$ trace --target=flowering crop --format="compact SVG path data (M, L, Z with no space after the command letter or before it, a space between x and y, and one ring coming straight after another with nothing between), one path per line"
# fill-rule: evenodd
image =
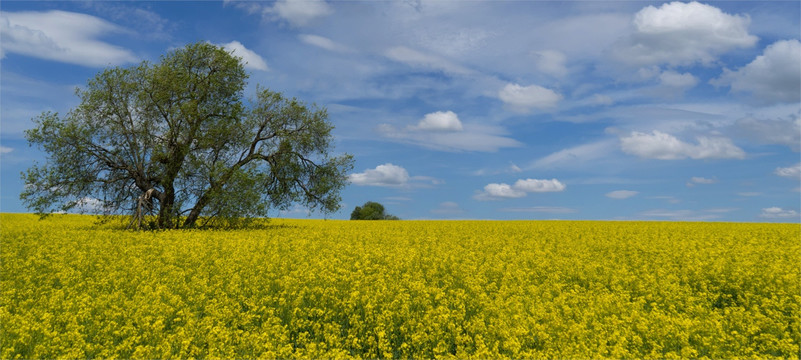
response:
M801 245L799 224L521 221L387 221L366 222L274 219L261 229L217 231L180 230L156 232L131 232L93 224L91 216L58 215L39 222L33 215L1 214L0 219L0 358L429 358L442 357L473 358L798 358L801 339Z

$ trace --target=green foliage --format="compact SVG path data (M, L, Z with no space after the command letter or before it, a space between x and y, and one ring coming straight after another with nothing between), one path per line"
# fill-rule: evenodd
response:
M351 155L333 156L332 125L325 110L259 87L253 100L243 101L243 92L247 78L241 59L233 56L220 47L201 42L168 53L157 63L142 62L139 66L110 68L99 73L77 92L81 104L64 116L47 112L34 119L35 127L25 133L29 143L41 147L48 155L48 163L31 167L23 176L26 186L21 198L27 207L41 214L70 210L91 198L106 213L123 213L135 210L138 198L150 190L152 194L145 205L157 215L159 228L194 227L199 220L230 224L249 218L266 216L269 208L286 209L296 202L312 210L331 212L339 209L340 194L353 161Z
M358 206L351 212L350 220L400 220L397 216L386 214L384 206L376 202L368 201L362 207Z

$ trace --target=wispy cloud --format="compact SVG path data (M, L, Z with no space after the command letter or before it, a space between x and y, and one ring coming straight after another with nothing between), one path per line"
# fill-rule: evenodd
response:
M718 182L718 180L713 178L695 177L691 177L691 178L686 184L687 187L692 187L699 184L714 184Z
M95 16L72 12L54 10L43 12L0 12L0 33L2 33L2 51L49 60L93 67L124 64L138 61L137 57L129 50L100 40L100 38L115 33L125 33L129 31Z
M382 124L377 129L378 133L385 138L399 142L412 144L431 149L455 152L464 151L495 152L502 148L519 147L523 144L507 136L505 130L498 126L469 123L462 123L453 112L438 112L429 114L414 125L401 129L388 124Z
M385 54L389 59L403 63L410 66L442 71L447 73L464 75L473 73L473 71L448 59L435 55L416 50L403 46L396 46L387 50Z
M614 199L625 199L630 198L638 194L639 193L638 191L626 190L617 190L608 193L604 196Z
M330 39L322 36L310 34L299 34L299 39L305 43L330 51L337 52L347 52L351 50L349 48L341 44L337 43Z
M724 211L720 211L723 209L716 209L694 210L686 209L678 210L658 209L654 209L639 213L639 217L645 218L670 220L677 221L706 221L719 219L723 218L723 214L729 212L736 210L737 209L727 209Z
M800 163L787 167L779 167L773 172L777 175L782 177L797 178L795 179L801 178L801 163Z

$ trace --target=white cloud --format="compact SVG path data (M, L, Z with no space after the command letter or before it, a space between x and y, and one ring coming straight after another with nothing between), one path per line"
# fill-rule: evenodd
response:
M686 186L691 187L695 186L697 184L713 184L719 182L715 179L711 179L702 177L691 177L691 178L686 184Z
M738 192L737 195L745 197L753 197L762 195L762 193L760 192Z
M107 206L102 200L96 198L90 197L85 197L76 201L73 210L82 213L96 214L103 213L111 211L111 208Z
M776 169L774 173L779 176L785 177L796 178L801 178L801 162L792 166L786 167L780 167Z
M411 178L405 168L389 163L381 165L379 165L374 169L368 169L361 173L350 174L349 177L350 182L356 185L365 186L376 186L399 187L405 186Z
M404 46L397 46L386 51L385 55L390 59L412 66L417 66L442 71L448 73L464 75L472 73L472 71L460 65L441 57L420 52Z
M2 146L0 146L0 154L6 154L12 152L14 149L10 147Z
M768 208L763 208L761 213L759 216L763 218L797 218L801 217L801 214L794 210L789 209L785 209L778 207L772 207Z
M459 205L458 203L450 201L446 201L439 204L436 208L431 210L430 212L435 214L444 215L452 215L461 214L465 212Z
M606 95L598 94L592 94L594 95L590 97L590 103L596 105L607 105L605 106L611 105L614 103L614 99L611 97Z
M531 192L559 192L565 190L566 186L556 179L547 180L535 179L519 179L513 186L505 183L491 183L485 186L482 192L477 193L474 198L481 201L507 199L514 198L520 198L524 197Z
M730 139L721 137L708 137L702 136L697 138L699 144L692 144L684 142L669 134L656 130L650 134L633 131L629 136L620 138L621 148L623 152L645 158L665 160L686 159L741 159L745 158L745 152L734 144Z
M509 83L502 89L498 93L498 98L508 105L514 110L519 112L528 113L532 108L543 109L555 108L559 101L563 99L562 95L552 90L536 85L523 86L516 84Z
M751 117L744 118L737 120L735 124L738 134L760 143L785 145L796 151L801 151L801 118L796 114L788 117L770 120L758 119Z
M626 199L634 196L638 194L640 192L628 190L617 190L608 193L604 196L614 199Z
M426 114L413 129L417 130L436 131L463 131L463 126L457 115L451 111L439 111L432 113Z
M79 3L80 6L91 10L91 12L114 23L131 29L137 33L137 37L143 35L155 40L173 42L172 32L177 28L176 23L162 17L157 13L140 7L133 2L113 1L88 1Z
M468 27L458 28L452 28L453 23L450 24L440 23L441 28L435 24L436 30L429 27L414 29L410 34L414 39L411 43L418 44L422 47L441 54L454 58L463 58L480 49L487 45L488 40L497 35L476 26L478 24L472 24Z
M696 62L709 63L715 60L718 55L733 49L752 47L757 41L757 37L747 33L750 19L747 15L730 15L715 7L697 2L684 3L680 2L665 3L660 7L648 6L639 11L633 19L634 31L630 36L616 45L614 56L623 62L638 66L663 64L680 65L688 65Z
M244 45L237 41L233 41L228 43L220 45L228 52L237 57L240 57L244 63L244 67L248 69L265 71L269 70L267 64L263 58L252 50L247 49Z
M330 51L339 52L346 52L350 50L345 46L335 42L327 38L321 36L309 34L303 34L298 37L305 43L325 49Z
M514 184L514 188L527 192L557 192L562 191L567 187L562 183L555 179L548 180L532 179L520 179Z
M490 183L484 187L484 192L477 195L475 199L482 200L491 200L503 198L519 198L527 196L524 191L514 188L510 185L505 183Z
M463 124L463 131L424 131L411 126L404 129L400 129L388 124L382 124L377 127L377 131L382 137L404 143L408 143L436 150L456 152L465 151L494 152L502 148L518 147L523 146L520 142L505 136L505 132L501 127L475 124Z
M585 144L561 150L548 155L535 161L531 164L530 168L574 167L578 166L607 157L615 145L614 141L601 141L593 143Z
M694 87L698 83L698 79L690 73L680 73L673 71L665 71L660 74L659 78L662 85L674 88L678 88L687 89Z
M334 12L329 5L324 1L310 0L277 0L273 6L263 9L263 15L268 16L272 15L274 19L276 14L281 19L288 21L291 25L301 27L309 24L316 19L329 15Z
M760 99L769 102L801 102L801 50L801 42L794 39L790 40L777 41L766 48L763 53L750 63L736 71L725 70L721 77L710 82L715 85L730 85L733 91L742 92L750 92Z
M106 36L111 33L126 33L125 29L94 16L71 12L54 10L46 12L1 12L0 17L0 32L2 39L0 47L4 53L14 53L44 59L92 67L102 67L110 65L118 65L138 61L135 55L129 50L98 40L102 36Z
M568 74L568 70L565 65L567 58L565 54L561 52L553 50L545 50L533 53L536 61L536 66L538 70L544 73L558 77L563 77Z

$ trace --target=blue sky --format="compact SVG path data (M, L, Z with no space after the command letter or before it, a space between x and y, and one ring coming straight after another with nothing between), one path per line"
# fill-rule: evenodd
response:
M106 66L130 66L144 60L155 61L166 51L200 40L220 45L246 60L250 78L247 93L252 94L257 84L326 107L335 126L336 152L351 152L356 160L350 184L342 193L343 209L328 218L347 218L354 207L368 201L382 202L389 212L405 219L557 219L763 221L799 222L801 175L801 46L800 3L796 1L648 2L629 1L306 1L280 0L276 2L223 1L137 2L51 2L3 1L0 19L0 201L1 212L26 212L18 197L23 187L19 172L47 157L24 141L23 131L31 126L31 118L44 111L66 112L78 103L73 91ZM297 207L271 216L307 217L306 210Z

